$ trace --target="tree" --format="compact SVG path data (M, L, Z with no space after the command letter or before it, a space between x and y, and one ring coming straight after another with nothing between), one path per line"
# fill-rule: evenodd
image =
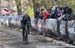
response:
M22 9L21 5L21 0L15 0L16 2L18 12L18 16L20 14L22 14L22 10L24 8L26 8L27 11L28 7L30 7L32 9L36 10L34 8L36 7L34 6L39 6L40 10L43 6L46 10L47 9L51 8L54 4L54 1L57 1L55 0L22 0L24 1L23 5L22 3L23 7ZM57 0L58 2L57 2L59 6L64 6L68 5L68 6L72 7L73 11L75 11L75 4L74 6L75 1L73 0ZM23 10L24 12L25 10L25 9ZM29 3L26 3L27 2ZM34 12L35 14L35 11Z
M18 14L19 15L23 14L22 13L21 4L21 0L15 0L16 2Z

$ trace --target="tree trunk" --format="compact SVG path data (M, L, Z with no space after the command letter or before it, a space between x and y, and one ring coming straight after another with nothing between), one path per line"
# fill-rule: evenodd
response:
M35 16L35 0L32 0L33 2L34 14L34 18Z
M15 0L16 2L17 7L18 15L22 15L21 4L21 0Z

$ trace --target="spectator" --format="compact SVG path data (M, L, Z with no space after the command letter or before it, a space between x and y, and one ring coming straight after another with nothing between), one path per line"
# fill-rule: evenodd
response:
M68 13L66 11L68 7L69 9L69 6L65 6L64 8L63 6L64 14Z
M41 9L41 14L40 15L41 19L43 19L43 15L44 9Z
M47 18L48 18L49 14L47 10L44 10L42 16L45 21Z
M48 12L49 13L48 18L51 18L52 14L51 9L49 9Z
M63 16L59 18L59 20L63 19L64 20L68 20L66 19L70 20L73 19L74 15L71 13L73 12L71 8L69 7L65 7L64 10L64 15Z
M51 18L58 18L58 14L57 16L58 12L58 7L54 7L54 9L52 9L52 14Z
M40 11L37 9L35 13L35 25L37 26L39 18L40 18Z
M46 35L45 29L46 25L46 19L48 18L49 14L47 10L43 10L42 13L43 22L42 23L42 27L43 35Z

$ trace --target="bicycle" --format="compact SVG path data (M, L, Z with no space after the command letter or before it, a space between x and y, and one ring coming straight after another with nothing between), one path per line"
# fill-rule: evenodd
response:
M29 25L27 23L23 29L23 41L27 43L28 43L28 39L29 29L28 30Z

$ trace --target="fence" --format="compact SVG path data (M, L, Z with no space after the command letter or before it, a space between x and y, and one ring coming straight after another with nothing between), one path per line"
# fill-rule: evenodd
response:
M20 21L22 18L22 16L0 16L0 26L9 26L10 23L11 25L12 26L20 26Z
M58 34L60 31L61 36L67 35L65 31L65 27L66 21L61 20L60 23L59 30L60 30L58 33L58 29L57 26L58 28L57 23L57 19L47 19L46 21L45 30L48 29L53 31L53 34L54 32L57 36ZM68 22L68 28L67 26L68 30L69 38L70 39L75 41L74 37L75 35L75 20L71 20L69 21ZM33 19L31 25L32 23L32 27L36 28L34 27L37 27L38 31L42 31L43 27L42 24L42 20L40 19L39 18L38 23L39 24L35 25L35 21L34 20L36 19ZM35 26L33 26L33 25L34 25Z
M46 31L46 30L52 30L53 33L55 33L57 35L60 33L63 36L63 35L66 35L66 32L65 32L65 24L67 23L65 21L61 20L59 25L57 25L58 22L57 22L57 19L51 19L52 18L48 19L45 21L45 24L43 23L43 20L40 19L38 19L38 23L37 24L35 23L35 19L34 18L31 18L31 26L32 26L32 28L37 29L40 32L43 31L43 30ZM68 27L67 28L68 28L68 34L69 34L69 37L71 40L75 40L74 36L75 36L75 20L68 21ZM20 17L11 17L13 19L10 21L11 24L13 24L14 26L20 27L20 21L21 21L21 18ZM9 19L8 19L9 17L2 17L0 16L0 26L5 26L5 23L7 26L9 26ZM58 32L58 29L59 29L59 32ZM56 28L59 27L59 28ZM16 20L17 19L17 20ZM7 24L8 24L8 25ZM60 26L59 26L60 25Z

